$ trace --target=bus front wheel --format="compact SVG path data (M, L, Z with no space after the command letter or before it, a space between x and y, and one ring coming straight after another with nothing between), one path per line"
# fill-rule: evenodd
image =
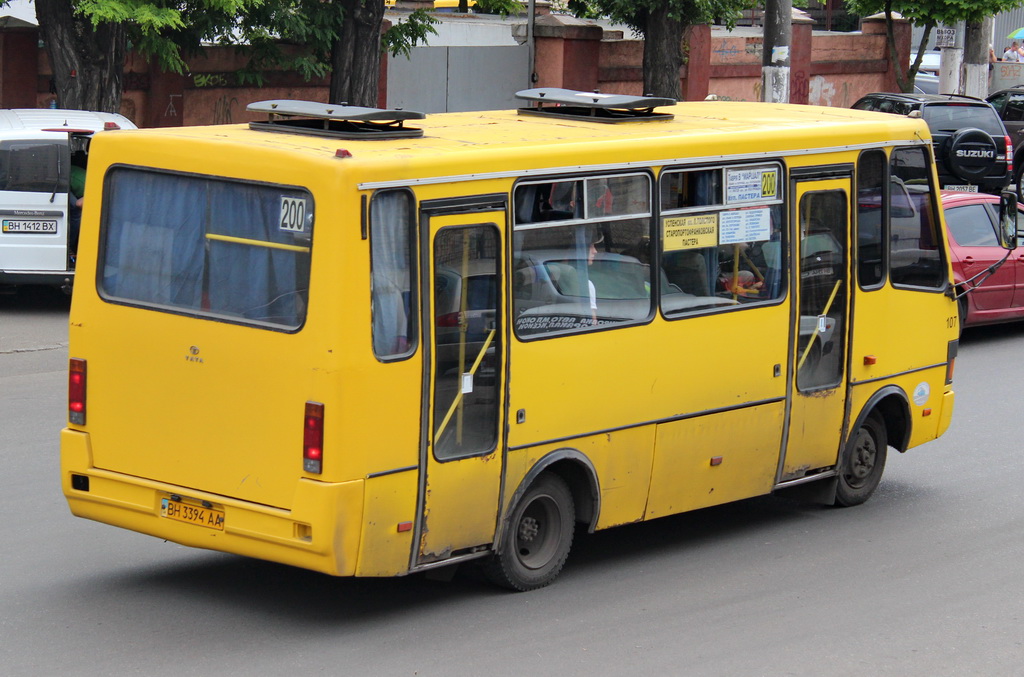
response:
M523 495L514 508L501 538L498 551L485 565L484 571L489 579L500 586L519 591L528 591L545 586L552 582L562 569L572 544L575 522L573 497L565 482L555 474L549 472L541 475Z
M863 503L869 498L878 486L883 472L887 454L887 433L885 423L877 412L872 412L864 420L849 439L840 462L836 496L836 504L842 506L851 506Z

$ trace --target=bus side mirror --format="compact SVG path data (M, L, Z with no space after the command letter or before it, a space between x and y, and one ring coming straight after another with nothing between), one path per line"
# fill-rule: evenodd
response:
M1012 250L1017 247L1017 223L1018 213L1016 196L1013 192L1007 191L1003 191L1000 196L999 219L998 233L1000 246L1005 249Z

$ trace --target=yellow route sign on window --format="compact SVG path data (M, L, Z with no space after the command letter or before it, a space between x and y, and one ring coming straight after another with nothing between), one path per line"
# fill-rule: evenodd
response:
M718 214L701 214L699 215L667 217L662 221L663 233L664 251L672 251L716 246L718 242Z

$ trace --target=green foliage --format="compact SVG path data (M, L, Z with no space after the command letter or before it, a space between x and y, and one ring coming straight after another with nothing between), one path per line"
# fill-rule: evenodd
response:
M566 5L566 9L573 15L580 18L591 19L602 17L602 12L594 3L589 0L567 0Z
M307 81L324 76L329 72L331 45L338 39L345 18L344 7L340 2L309 0L290 0L285 2L261 2L248 6L233 19L234 30L222 32L216 39L219 44L232 45L249 55L249 62L238 74L240 81L247 84L263 85L265 70L276 67L296 71Z
M475 0L475 11L480 13L493 14L504 16L517 15L525 11L524 5L517 0Z
M181 73L187 68L182 55L198 52L204 40L213 41L218 34L231 29L239 13L265 0L196 0L177 2L170 0L71 0L73 11L84 17L95 26L103 24L122 24L127 27L129 43L142 53L152 58L164 69Z
M243 82L262 83L262 72L272 66L297 71L306 80L322 77L330 72L331 50L341 35L346 16L346 4L335 0L288 0L283 2L269 1L249 7L240 14L235 32L221 37L221 42L249 51L250 63L239 75ZM428 36L438 34L433 24L440 23L423 9L418 9L388 29L381 37L381 49L395 56L409 56L413 47L427 42ZM356 4L380 2L384 0L354 0Z
M640 35L645 35L647 18L653 10L667 6L669 17L679 21L684 25L696 25L712 23L720 23L730 27L734 26L742 11L758 5L757 0L568 0L569 10L576 16L590 18L605 16L629 26Z
M1024 5L1024 0L846 0L846 4L850 11L863 16L889 11L898 13L916 25L935 24L952 25L959 21L977 22L1005 11L1018 8Z
M125 23L133 26L144 35L156 34L163 30L183 28L183 23L180 12L177 8L161 6L146 2L133 2L121 0L80 0L77 4L77 10L88 18L94 26L104 23Z
M429 35L438 35L434 25L440 22L431 16L427 11L421 8L414 11L406 19L395 24L382 35L381 42L382 50L386 51L393 56L403 55L407 58L411 55L411 49L421 42L425 44Z

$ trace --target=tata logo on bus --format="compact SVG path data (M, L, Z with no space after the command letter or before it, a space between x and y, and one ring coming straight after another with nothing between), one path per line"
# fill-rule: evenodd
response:
M185 355L185 360L188 362L192 362L201 364L205 363L203 359L200 355L200 349L197 345L192 345L189 349L188 354Z

